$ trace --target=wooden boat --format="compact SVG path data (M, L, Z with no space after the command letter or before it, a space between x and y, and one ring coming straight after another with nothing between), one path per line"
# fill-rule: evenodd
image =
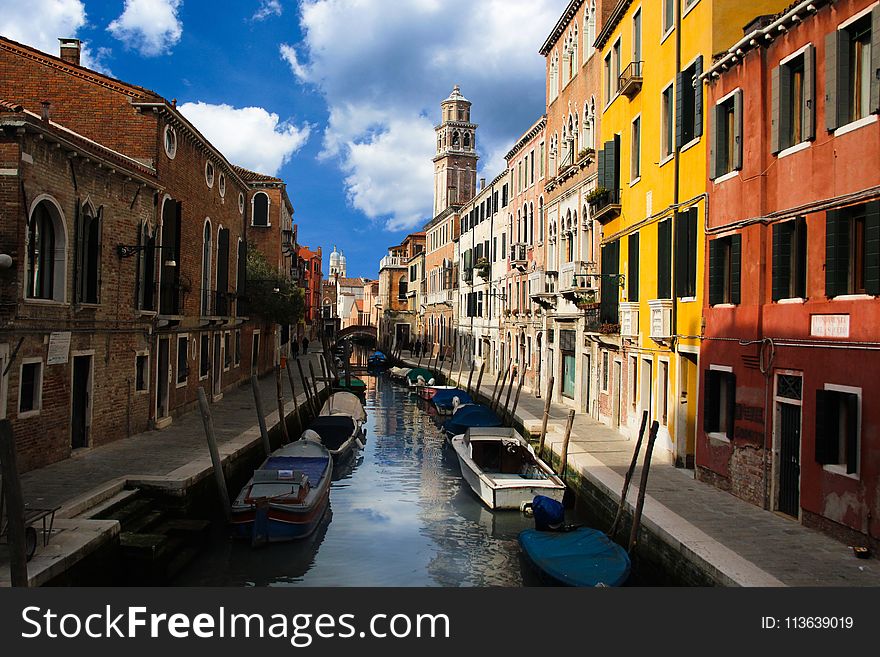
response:
M334 459L340 460L345 458L357 447L363 447L361 422L356 421L353 417L346 415L323 415L315 418L303 435L311 433L315 435L309 437L316 438L330 453Z
M352 376L351 377L343 375L333 383L333 391L348 392L358 395L364 395L366 391L366 383L362 380Z
M282 447L271 454L242 489L232 505L231 527L235 537L251 540L253 545L294 540L309 536L318 525L328 506L332 464L333 460L328 450L318 441L307 437Z
M393 380L403 381L403 382L407 381L407 375L411 368L393 367L388 370L390 375Z
M355 419L355 421L362 423L366 421L366 412L362 403L356 395L346 391L342 391L333 394L326 400L319 414L320 416L343 415L347 415Z
M535 529L524 530L519 535L519 542L524 552L540 571L555 582L569 586L589 587L604 586L613 587L622 586L630 576L631 562L626 551L603 532L592 528L581 527L568 531L539 531Z
M488 428L474 427L453 438L451 442L459 461L463 477L477 496L491 509L520 509L521 505L532 501L537 494L561 501L565 491L565 484L534 452L531 446L513 428L492 427Z
M406 378L409 386L412 387L434 386L436 380L435 375L429 370L417 367L410 370L406 373Z
M487 407L477 404L464 404L455 407L451 418L443 424L443 428L449 436L453 436L463 434L469 429L475 427L500 427L502 423L500 418L492 411Z

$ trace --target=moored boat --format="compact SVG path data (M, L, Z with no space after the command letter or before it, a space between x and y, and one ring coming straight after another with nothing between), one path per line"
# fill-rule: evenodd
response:
M242 489L232 505L231 522L233 536L251 540L253 545L294 540L309 536L318 525L328 506L332 464L333 460L328 450L317 440L305 438L280 448L271 454Z
M417 387L432 386L436 383L436 378L433 372L424 368L417 367L410 370L406 373L406 379L410 387Z
M348 415L322 415L315 418L310 425L306 433L313 432L322 445L327 448L334 459L339 460L346 458L356 447L363 447L361 422Z
M627 552L602 531L586 527L580 527L569 531L540 531L536 529L526 529L519 534L519 542L524 552L535 566L547 577L558 583L569 586L590 587L602 586L615 587L622 586L630 576L631 563Z
M500 427L502 423L500 418L492 411L488 408L479 404L462 404L454 408L452 417L443 424L443 428L449 436L453 436L464 433L469 429L475 427Z
M469 394L465 391L455 387L442 387L440 388L435 388L435 392L430 399L439 414L444 415L451 415L460 406L473 403L473 401Z
M565 493L565 483L535 453L531 446L513 428L492 427L484 428L474 427L453 438L451 442L459 461L462 476L477 496L491 509L519 509L523 504L531 502L536 496L541 495L560 501Z

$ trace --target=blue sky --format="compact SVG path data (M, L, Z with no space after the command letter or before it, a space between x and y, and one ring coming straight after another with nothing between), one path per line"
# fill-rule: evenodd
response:
M439 104L457 82L472 103L483 177L492 178L502 171L504 152L544 111L544 61L537 52L569 0L29 0L0 0L0 34L57 55L57 37L76 37L84 40L84 64L178 100L179 108L234 163L281 177L287 181L302 244L324 247L325 261L335 243L346 253L349 275L373 277L387 248L430 219L432 204L432 158L435 146L433 127L439 118Z

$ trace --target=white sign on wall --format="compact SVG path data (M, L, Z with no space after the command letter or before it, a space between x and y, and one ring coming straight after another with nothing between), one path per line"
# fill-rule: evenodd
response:
M71 332L53 332L50 336L48 351L47 365L53 365L66 364L69 358L69 354L71 337Z
M811 337L834 338L849 338L850 332L850 315L811 315Z

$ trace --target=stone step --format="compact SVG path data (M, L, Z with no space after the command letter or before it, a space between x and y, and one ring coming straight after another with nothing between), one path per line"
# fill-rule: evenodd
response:
M132 501L138 497L140 493L140 489L132 489L122 491L95 506L84 511L76 516L77 518L92 519L106 519L108 514L112 513L120 509L124 505Z

